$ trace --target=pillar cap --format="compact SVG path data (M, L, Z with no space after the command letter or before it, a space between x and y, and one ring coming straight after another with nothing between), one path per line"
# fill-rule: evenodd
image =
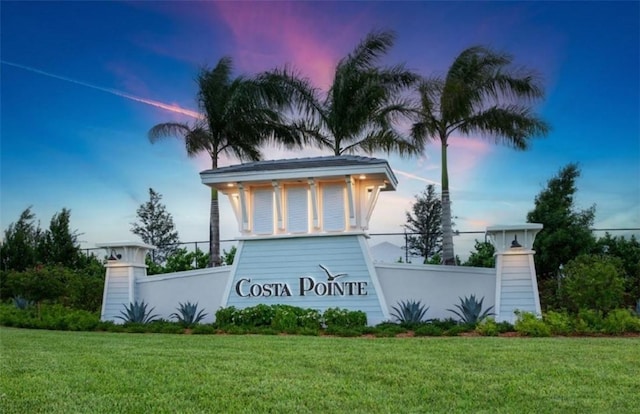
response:
M487 226L486 231L488 238L494 246L497 254L504 253L510 253L526 251L531 252L533 248L534 241L537 234L544 226L539 223L522 223L520 224Z
M107 253L106 255L107 263L115 264L116 263L122 263L144 265L146 255L149 250L154 250L155 246L140 242L132 241L122 241L118 242L109 242L96 244L97 247L105 249Z

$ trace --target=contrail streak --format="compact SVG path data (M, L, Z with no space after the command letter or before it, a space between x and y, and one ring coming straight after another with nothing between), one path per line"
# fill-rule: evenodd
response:
M424 178L413 174L402 171L395 169L393 169L394 173L413 179L440 186L441 184L435 181Z
M113 89L98 86L66 77L43 71L38 69L23 65L3 60L0 60L1 63L46 76L54 78L90 88L105 92L128 99L145 104L198 119L202 119L202 115L197 112L182 108L180 106L167 104L160 102L131 95L124 92Z

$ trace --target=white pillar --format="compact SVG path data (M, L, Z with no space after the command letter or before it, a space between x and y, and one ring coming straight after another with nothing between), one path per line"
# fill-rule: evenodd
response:
M496 321L506 321L512 323L516 320L515 310L535 313L541 317L541 311L536 273L533 257L535 252L532 248L536 235L542 228L542 224L534 223L527 223L518 225L502 225L487 227L487 233L496 250L496 292L494 312Z
M106 250L106 271L101 312L101 320L123 323L121 319L117 318L122 310L131 303L136 301L136 279L147 277L145 259L147 252L156 247L138 242L110 242L96 245Z

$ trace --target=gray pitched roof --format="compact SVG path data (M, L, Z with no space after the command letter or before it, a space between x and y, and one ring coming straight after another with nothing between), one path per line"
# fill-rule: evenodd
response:
M201 173L214 174L240 173L247 172L262 172L278 170L321 168L353 166L367 166L381 164L387 164L387 160L374 158L348 155L343 155L339 156L335 156L315 157L260 161L223 167L213 170L206 170Z
M395 189L397 180L387 161L383 159L349 155L330 156L261 161L235 165L202 171L200 174L203 184L220 187L225 184L236 181L249 182L263 182L273 180L280 180L301 179L313 177L335 177L356 174L364 174L388 181L387 189Z

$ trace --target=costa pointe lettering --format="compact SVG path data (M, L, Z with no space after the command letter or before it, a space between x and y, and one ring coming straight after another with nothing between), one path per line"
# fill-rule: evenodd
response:
M299 278L297 292L299 296L367 296L367 281L341 281L335 280L348 275L345 273L332 274L324 265L318 265L324 270L327 275L327 281L319 281L315 278L311 276L303 276ZM252 283L251 278L241 278L235 285L235 291L238 296L243 297L288 297L292 296L293 291L289 284L285 282L257 283Z

